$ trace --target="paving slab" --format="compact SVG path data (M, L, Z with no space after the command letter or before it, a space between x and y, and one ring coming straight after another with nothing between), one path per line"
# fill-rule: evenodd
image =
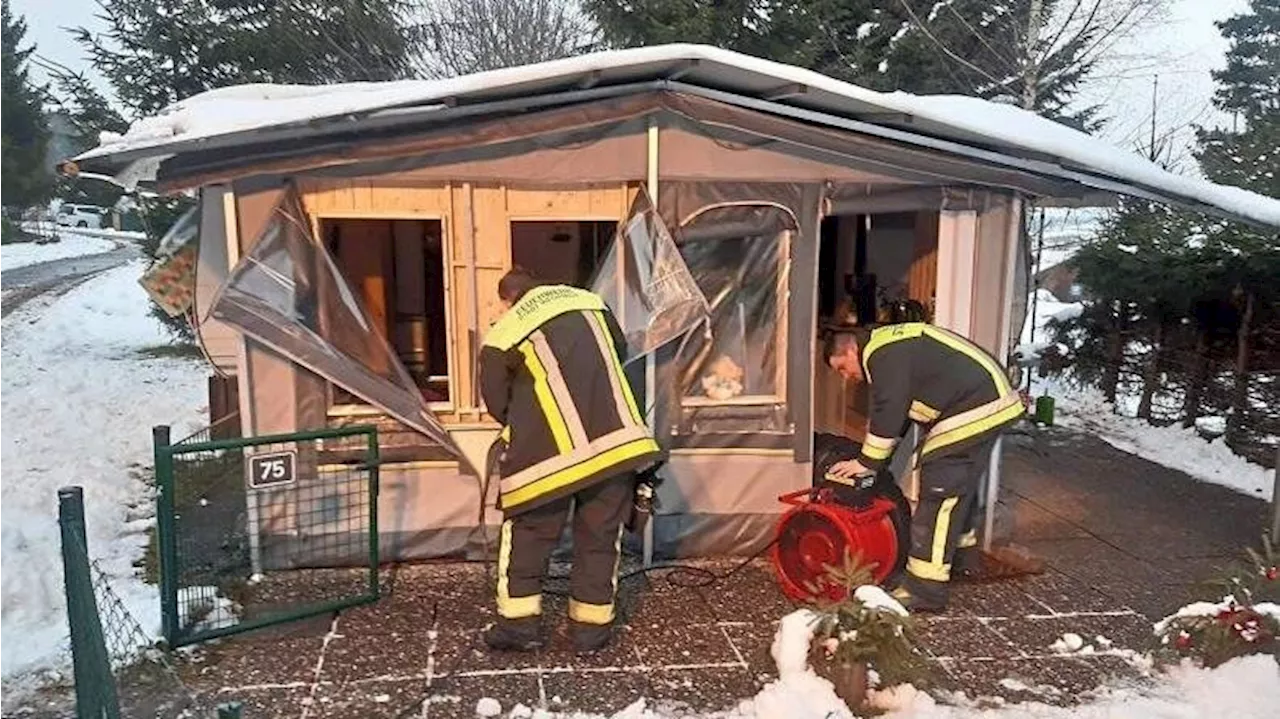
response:
M177 661L182 677L205 704L236 698L246 703L246 716L345 719L349 717L473 717L477 701L486 697L499 701L505 714L517 705L610 714L644 697L650 706L697 711L728 710L777 677L770 650L778 620L795 607L780 593L767 560L713 559L695 561L691 571L655 570L620 580L616 644L594 656L574 655L566 633L567 566L555 561L544 598L545 649L530 653L494 653L484 647L480 634L494 619L491 564L444 562L396 565L379 572L383 596L378 602L303 622L222 640L182 654ZM1014 538L1046 558L1050 567L1043 574L990 583L955 585L952 605L944 615L918 617L921 640L936 687L998 702L1038 701L1067 706L1088 697L1102 682L1140 679L1131 655L1151 646L1150 624L1197 595L1194 587L1251 542L1261 502L1197 483L1093 439L1054 429L1032 446L1012 441L1007 455L1005 493L1014 512ZM336 587L353 586L353 573L321 571L278 575L263 588L279 601L298 601ZM1069 631L1095 646L1092 654L1058 655L1051 645ZM635 571L635 559L627 556L623 573Z

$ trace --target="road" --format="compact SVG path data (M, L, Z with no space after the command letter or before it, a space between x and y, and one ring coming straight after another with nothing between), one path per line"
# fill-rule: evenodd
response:
M96 275L124 264L134 259L142 257L142 252L136 245L128 243L108 252L78 257L60 259L16 268L0 273L0 285L4 292L0 316L6 316L32 298L48 293L60 294L67 291Z

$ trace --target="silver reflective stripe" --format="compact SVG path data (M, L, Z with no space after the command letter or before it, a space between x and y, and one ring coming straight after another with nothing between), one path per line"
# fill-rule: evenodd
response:
M573 448L581 447L587 444L589 440L586 430L564 378L561 368L543 332L539 329L528 337L545 370L548 385L554 397L569 433Z

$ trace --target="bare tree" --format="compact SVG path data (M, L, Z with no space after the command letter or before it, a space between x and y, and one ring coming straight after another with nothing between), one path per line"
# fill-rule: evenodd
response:
M1089 124L1089 109L1073 119L1065 109L1078 85L1089 80L1099 66L1119 60L1118 45L1159 18L1169 0L1017 0L997 5L979 0L944 0L931 5L923 0L896 0L907 22L936 50L952 60L957 69L972 80L974 93L1083 125ZM923 5L932 8L927 14L917 9Z
M414 25L422 48L420 70L430 77L448 77L572 56L590 49L594 42L595 28L581 12L576 0L419 0Z

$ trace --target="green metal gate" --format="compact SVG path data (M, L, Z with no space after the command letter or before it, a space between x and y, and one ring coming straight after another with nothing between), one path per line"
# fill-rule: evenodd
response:
M375 600L379 596L378 571L379 558L377 513L379 453L376 428L362 426L239 439L212 439L209 430L171 445L168 426L153 429L157 483L157 552L163 633L171 648L325 613Z

